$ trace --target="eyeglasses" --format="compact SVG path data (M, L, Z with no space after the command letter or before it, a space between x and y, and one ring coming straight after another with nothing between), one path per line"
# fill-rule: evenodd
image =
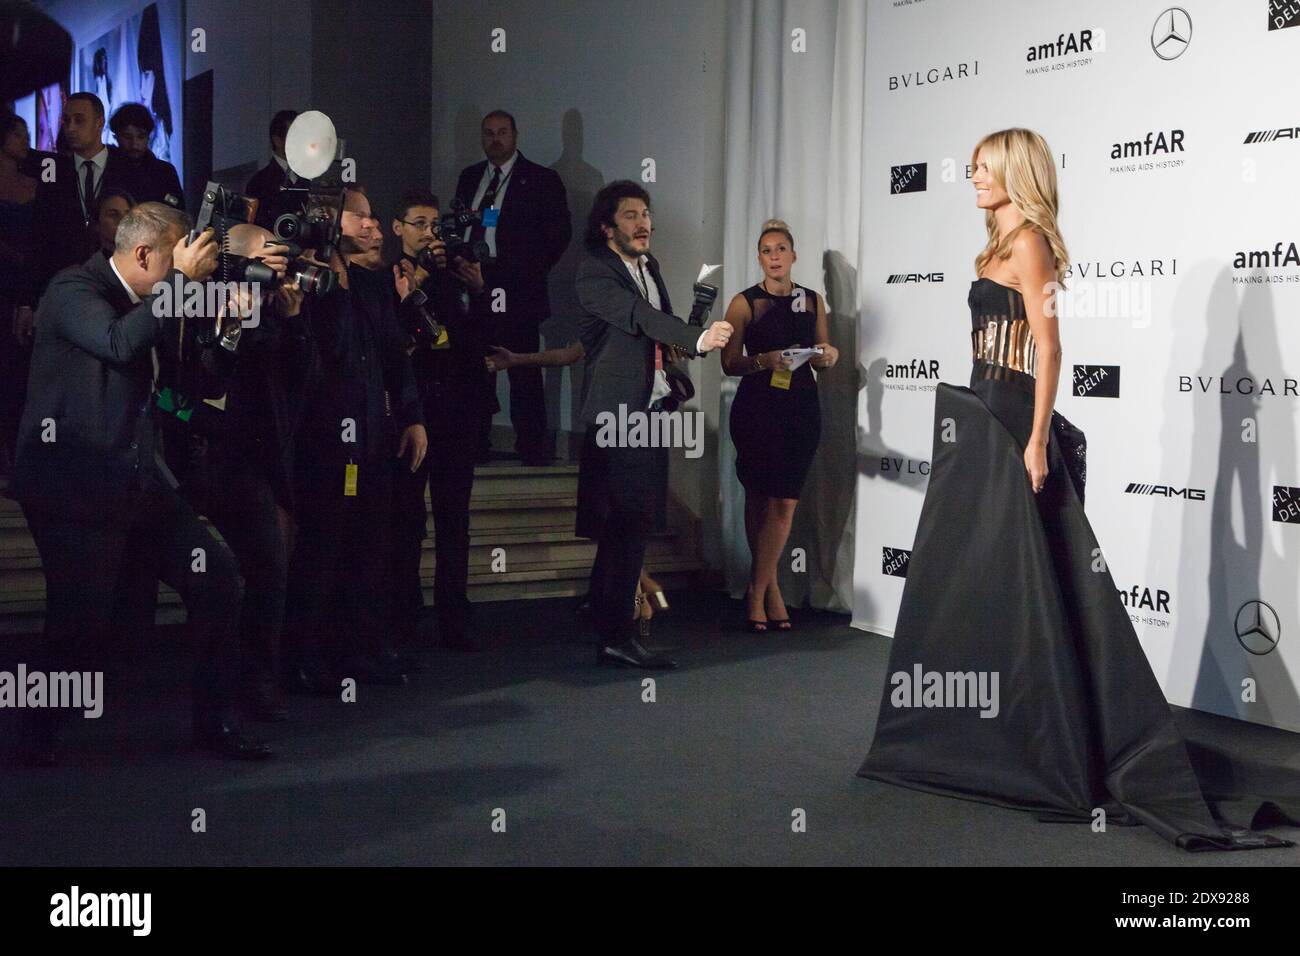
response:
M412 227L418 232L430 231L436 234L438 230L438 225L436 221L431 222L421 219L410 221L403 219L398 219L398 221Z

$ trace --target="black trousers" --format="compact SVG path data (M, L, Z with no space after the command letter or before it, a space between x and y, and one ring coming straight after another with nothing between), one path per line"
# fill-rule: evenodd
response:
M429 512L433 515L436 561L434 593L436 611L441 621L460 621L468 614L469 604L467 594L470 552L470 500L474 478L476 448L465 436L476 432L478 424L458 420L445 422L430 418L438 423L429 426L429 451L420 469L412 474L404 460L395 465L392 541L393 547L393 614L399 627L411 626L424 606L419 571ZM429 493L429 509L425 504L425 487Z
M292 547L292 521L277 499L270 479L254 465L222 460L214 453L194 482L181 486L191 504L212 522L236 556L244 583L244 596L239 625L244 680L248 687L266 690L277 685L280 670L281 638L286 606L290 554Z
M523 457L542 457L550 454L547 432L547 421L542 369L535 367L516 366L507 370L509 385L509 411L516 438L515 450ZM514 316L507 313L498 317L496 327L499 344L517 355L540 352L540 318L535 315Z
M577 534L597 539L597 552L591 575L593 616L600 643L626 639L633 616L636 589L644 558L646 541L655 524L656 503L664 497L667 479L668 448L601 448L596 441L597 427L588 425L580 462Z
M352 657L373 655L390 651L388 600L389 533L391 521L392 467L388 458L358 463L357 495L344 495L345 465L331 461L315 463L304 469L297 499L298 532L290 564L286 634L290 654L300 665L339 664Z
M194 677L194 712L196 727L203 730L222 720L234 721L240 649L235 631L241 604L241 585L235 556L203 525L191 507L174 491L157 485L139 492L125 512L100 525L66 520L37 510L23 509L38 549L47 585L46 623L38 667L46 671L73 670L86 655L86 642L101 643L112 631L119 593L140 594L160 579L179 592L188 610L187 627L199 648Z

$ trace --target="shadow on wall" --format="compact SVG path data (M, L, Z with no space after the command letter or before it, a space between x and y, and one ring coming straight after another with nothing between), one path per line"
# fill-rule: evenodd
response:
M552 316L542 327L545 348L563 347L577 339L579 309L575 288L576 269L584 253L583 234L587 215L596 194L605 184L603 173L584 160L584 118L579 110L570 107L562 117L562 154L551 167L560 177L565 187L572 231L571 243L549 275L549 291ZM546 406L548 410L548 430L557 430L563 425L574 428L582 382L582 363L567 367L571 375L569 415L561 416L565 368L549 370L546 379Z
M1260 488L1298 483L1294 425L1295 399L1284 394L1283 378L1295 376L1283 368L1276 332L1276 318L1271 287L1256 274L1237 302L1229 269L1222 269L1213 282L1206 311L1206 336L1202 359L1194 371L1190 360L1178 363L1171 374L1190 376L1192 419L1188 484L1195 484L1198 463L1216 460L1216 476L1210 495L1208 574L1204 583L1208 598L1206 627L1175 627L1172 668L1191 655L1200 655L1191 703L1195 708L1264 723L1300 726L1300 708L1295 681L1276 649L1281 631L1295 628L1300 613L1300 557L1285 525L1272 526L1272 501L1262 499ZM1206 519L1201 511L1184 501L1183 534L1177 579L1179 594L1195 593L1204 559L1187 545L1197 539L1196 526ZM1176 447L1185 431L1177 424L1166 424L1161 447ZM1256 703L1242 701L1242 682L1249 677L1256 686ZM1226 368L1215 367L1227 353L1232 357ZM1191 306L1175 308L1175 314L1191 314ZM1261 394L1267 381L1277 394Z

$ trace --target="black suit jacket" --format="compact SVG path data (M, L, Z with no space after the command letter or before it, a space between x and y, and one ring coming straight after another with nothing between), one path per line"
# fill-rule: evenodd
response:
M53 180L47 181L45 176L39 176L33 211L33 249L24 304L36 306L53 276L61 269L83 262L98 246L98 241L89 228L82 210L75 162L71 156L56 156ZM130 189L123 158L115 147L108 147L109 155L97 189L97 195L111 187Z
M171 485L154 458L157 439L151 409L153 346L163 353L176 349L177 323L154 315L154 295L134 306L106 257L97 253L80 266L63 270L51 280L37 312L27 398L19 433L17 458L11 478L10 493L26 507L58 519L100 522L121 514L131 499L132 490L150 482Z
M495 234L496 262L482 268L488 290L500 288L506 291L506 316L540 322L551 316L546 277L568 246L572 233L564 185L555 171L532 162L519 152L508 181ZM488 163L484 160L462 170L457 185L455 196L469 209Z
M260 200L254 222L258 225L270 229L274 220L274 209L277 197L287 177L285 172L273 158L268 164L252 176L245 187L243 195Z
M574 286L582 309L578 324L579 336L586 352L580 416L585 424L595 424L600 412L618 413L619 405L625 405L628 412L646 409L653 387L656 342L681 348L690 355L697 355L696 346L702 330L671 314L671 303L656 258L647 256L648 269L659 291L662 309L655 309L642 295L620 256L606 247L590 252L579 265Z

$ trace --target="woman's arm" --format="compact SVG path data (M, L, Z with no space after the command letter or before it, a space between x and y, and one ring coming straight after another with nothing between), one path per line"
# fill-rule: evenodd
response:
M1054 258L1045 237L1033 229L1024 229L1012 243L1011 266L1019 282L1028 322L1036 344L1036 380L1033 425L1025 457L1026 467L1035 491L1040 490L1047 474L1046 450L1062 361L1059 326L1053 302L1049 308L1057 276Z
M544 350L543 352L518 354L499 346L490 346L492 354L485 358L485 363L489 371L498 371L517 366L538 367L556 367L572 365L584 357L585 351L582 343L576 341L564 347Z
M816 345L823 349L823 355L812 357L811 362L815 368L829 368L834 366L838 360L838 350L829 343L829 331L823 296L817 294L817 314L815 326L815 333Z
M743 342L745 325L752 318L748 302L742 294L736 294L730 302L724 320L733 326L733 334L722 352L721 360L724 373L728 375L739 376L776 369L790 367L790 360L781 357L781 349L754 355L745 355Z

